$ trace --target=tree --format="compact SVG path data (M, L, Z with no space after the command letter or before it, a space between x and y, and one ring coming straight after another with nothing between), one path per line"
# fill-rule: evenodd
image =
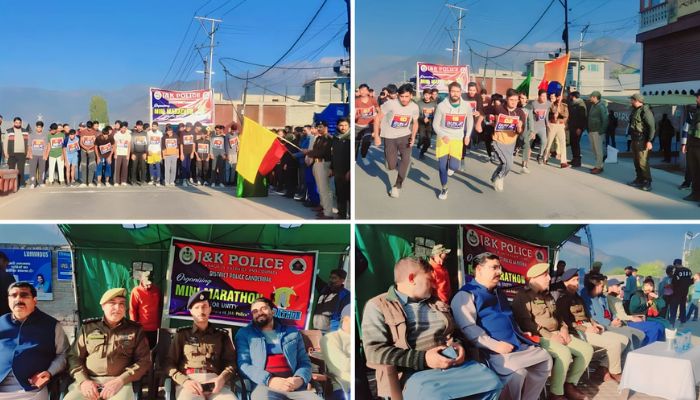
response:
M91 99L89 109L90 119L94 121L96 120L103 124L109 124L108 111L107 102L103 97L99 96L93 96Z

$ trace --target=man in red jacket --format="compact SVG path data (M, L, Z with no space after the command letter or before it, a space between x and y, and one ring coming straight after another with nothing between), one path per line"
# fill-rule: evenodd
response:
M132 291L130 297L129 311L130 319L142 325L143 330L146 334L151 350L155 347L157 339L157 332L160 325L162 302L162 295L160 289L153 284L150 279L150 272L144 272L141 276L140 283Z
M433 274L436 292L436 296L442 301L449 304L451 296L451 289L449 273L443 265L445 259L452 249L445 248L443 244L438 244L432 247L431 255L429 262L433 269Z

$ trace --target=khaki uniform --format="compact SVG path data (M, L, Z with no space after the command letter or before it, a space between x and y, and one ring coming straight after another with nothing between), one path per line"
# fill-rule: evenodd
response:
M564 395L564 382L576 385L588 366L593 354L593 347L584 341L577 338L572 330L571 335L571 341L565 345L550 339L553 334L559 332L563 325L555 316L555 301L549 292L537 293L528 286L517 293L512 304L513 315L521 330L532 334L540 336L540 345L549 352L554 361L551 377L551 390L553 394Z
M204 331L200 330L195 326L179 328L174 336L166 361L166 368L171 378L179 385L176 390L176 396L177 400L200 399L204 398L182 388L186 381L191 379L201 383L213 382L218 376L223 375L227 381L235 375L236 354L230 337L227 331L223 329L215 328L210 323ZM208 396L209 399L224 400L236 400L235 396L229 387L225 387L217 394Z
M79 334L70 350L68 358L70 375L76 380L71 386L64 400L71 400L84 399L80 389L80 384L87 380L92 380L101 385L115 378L121 379L124 384L122 388L112 399L122 400L133 399L133 394L131 382L138 381L151 369L151 355L146 337L140 325L124 318L115 328L110 328L103 318L94 318L83 321Z
M547 141L543 157L545 161L549 159L550 155L550 151L555 140L557 145L557 155L560 159L561 164L564 164L568 162L566 151L566 123L569 116L568 107L566 103L560 101L560 104L551 104L548 118L549 120L547 136Z
M590 317L587 315L583 300L577 293L572 294L565 291L559 298L556 303L556 313L559 319L569 326L569 331L573 333L578 331L579 335L592 345L604 348L606 352L606 357L601 364L608 369L611 374L622 374L622 361L623 355L629 347L630 339L625 335L607 330L599 334L586 332L586 329L592 325Z

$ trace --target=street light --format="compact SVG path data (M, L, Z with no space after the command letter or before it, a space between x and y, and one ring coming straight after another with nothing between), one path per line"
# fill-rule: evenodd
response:
M695 233L688 231L687 231L684 236L684 240L682 256L682 263L685 267L686 263L686 257L690 252L692 248L692 240L693 240L699 236L700 236L700 233ZM687 246L687 251L686 249Z

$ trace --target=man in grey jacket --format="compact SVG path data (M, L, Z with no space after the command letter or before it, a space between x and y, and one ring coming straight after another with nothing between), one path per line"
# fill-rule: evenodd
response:
M608 109L602 101L600 91L593 91L590 96L591 107L588 113L588 132L591 148L595 156L595 166L589 171L593 174L600 174L603 170L604 164L604 160L603 156L604 152L603 148L604 144L603 140L606 132L608 123Z

